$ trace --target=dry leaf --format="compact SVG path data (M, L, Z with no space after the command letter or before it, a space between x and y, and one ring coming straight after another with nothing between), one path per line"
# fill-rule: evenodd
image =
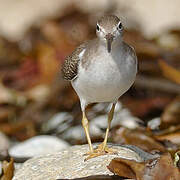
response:
M143 180L138 177L141 176L139 177L143 176L141 174L144 170L145 166L144 163L139 163L135 161L131 160L118 158L114 158L110 163L108 167L109 170L115 174L116 174L122 177L137 179L138 180ZM126 169L125 171L123 170Z
M180 97L176 97L176 99L169 104L165 109L161 117L162 122L160 126L160 128L164 129L165 128L169 127L171 125L178 125L180 122Z
M180 71L176 69L170 65L165 62L164 60L160 59L159 60L159 65L162 71L164 76L169 79L177 83L178 84L180 84Z
M2 168L3 172L3 174L1 178L1 180L12 180L14 173L14 161L12 157L10 160L10 162L4 161L3 162Z
M124 172L123 170L124 169L124 164L128 167L127 169L131 170L131 174L135 174L137 180L179 180L180 178L180 174L178 168L175 167L173 163L172 159L169 153L164 153L164 154L159 157L161 158L149 160L145 162L141 162L141 163L134 161L125 159L117 158L113 159L109 165L108 168L110 171L120 176L129 177L129 175L128 171ZM123 166L123 169L120 169L122 168Z
M174 165L179 168L180 168L180 150L178 151L174 154Z
M143 118L149 115L152 111L157 110L164 109L167 105L168 104L172 101L172 98L163 96L161 96L161 97L157 95L153 97L137 98L126 98L126 101L124 103L129 110L133 113L133 115L137 116L143 119L145 119ZM143 81L139 80L142 81L140 82L144 82L144 79Z
M23 61L22 59L21 65L20 63L16 68L12 70L12 69L7 70L2 79L5 86L9 87L13 89L20 90L24 90L28 88L37 83L37 80L39 76L39 72L38 65L34 58L26 57L22 57Z
M162 152L166 151L165 150L165 148L158 142L151 137L146 134L148 133L144 130L130 130L122 127L115 132L117 133L113 135L113 140L116 144L117 143L129 144L137 146L142 149L149 152L156 149Z
M136 175L129 165L123 162L124 160L118 158L116 159L117 158L113 159L108 167L109 170L114 173L120 176L128 178L135 179L136 177Z
M165 135L163 135L155 136L156 139L161 141L168 140L166 141L171 141L171 142L176 144L179 145L180 145L180 132L174 132L176 133L172 133Z
M56 51L53 47L49 45L44 43L44 44L41 43L38 48L39 48L38 53L38 60L40 72L40 84L42 83L47 84L52 82L59 71L60 66L60 62L57 60L56 55Z
M28 120L13 122L14 123L2 123L0 127L0 131L7 135L10 135L15 137L20 140L24 140L31 137L36 135L35 124L35 123L31 121L31 118L28 122Z

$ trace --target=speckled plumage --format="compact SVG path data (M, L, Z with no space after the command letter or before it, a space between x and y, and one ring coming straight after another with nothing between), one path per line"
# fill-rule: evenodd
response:
M78 70L79 60L80 62L79 54L83 51L81 50L85 49L87 43L83 43L85 44L82 44L74 50L72 54L66 57L66 58L63 65L61 71L62 69L62 75L65 80L69 80L70 81L76 78Z

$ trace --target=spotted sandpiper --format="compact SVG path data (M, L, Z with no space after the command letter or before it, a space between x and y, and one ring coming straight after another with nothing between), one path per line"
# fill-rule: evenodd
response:
M64 79L70 81L74 89L79 97L81 106L82 114L82 123L87 139L89 146L89 150L87 159L108 153L114 152L114 150L107 147L107 140L111 122L113 118L114 110L119 97L127 91L131 86L134 83L137 71L137 58L134 49L123 41L123 27L122 23L118 17L114 15L105 15L97 21L96 28L96 32L97 38L86 42L82 44L74 50L74 52L66 58L62 68L62 72ZM97 149L93 149L89 133L88 122L85 111L88 104L93 103L100 103L102 102L107 102L112 104L111 109L108 115L108 125L106 131L105 137L103 143L100 144Z

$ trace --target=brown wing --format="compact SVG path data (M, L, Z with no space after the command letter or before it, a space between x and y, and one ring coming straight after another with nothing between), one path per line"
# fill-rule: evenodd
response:
M83 50L84 50L86 46L85 43L81 45L77 48L76 49L71 55L67 56L62 67L62 75L65 80L69 80L70 81L74 79L75 78L76 78L78 71L79 62L80 60L79 55L82 51Z

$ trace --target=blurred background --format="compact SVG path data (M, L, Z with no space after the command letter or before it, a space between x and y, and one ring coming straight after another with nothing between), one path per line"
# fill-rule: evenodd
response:
M56 151L62 148L77 144L87 143L81 123L81 114L79 100L72 88L69 82L62 81L60 69L65 57L71 53L78 45L87 40L95 37L95 25L98 18L106 13L111 14L115 14L120 17L125 27L124 40L135 48L139 62L139 71L133 87L121 97L117 106L110 136L110 142L136 145L147 151L155 149L162 151L169 151L173 153L179 148L180 142L180 26L180 0L153 0L149 1L143 0L67 0L30 0L0 0L0 155L2 160L4 156L2 152L9 150L10 155L18 162L18 157L29 157L49 151ZM109 104L93 104L87 110L87 114L90 121L90 131L93 142L97 142L102 141L105 130L107 126L107 113L109 110ZM41 147L34 152L34 145ZM43 137L46 143L43 144ZM51 147L49 149L43 146ZM38 135L46 135L42 137Z

